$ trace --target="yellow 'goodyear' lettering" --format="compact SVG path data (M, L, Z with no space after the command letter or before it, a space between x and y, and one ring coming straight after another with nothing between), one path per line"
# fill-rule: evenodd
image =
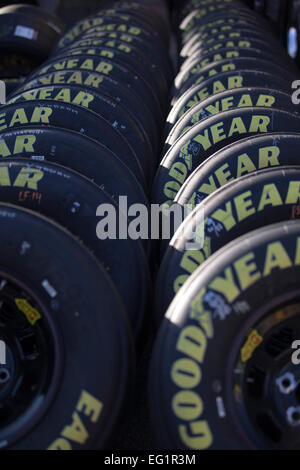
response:
M236 20L232 18L228 18L224 19L220 18L222 19L215 20L208 23L206 23L202 26L199 27L198 31L200 32L205 30L209 30L213 27L217 27L222 25L226 25L226 26L230 25L234 25L236 26L237 24L242 25L246 25L247 23L243 20L242 19ZM209 33L210 35L210 30Z
M73 50L75 51L70 51L70 55L83 55L81 54L90 55L96 55L102 57L114 58L115 54L112 50L108 50L104 49L99 50L92 48L90 48L86 50L78 49Z
M216 44L205 50L204 54L216 51L219 49L228 48L250 48L251 46L251 42L249 41L243 40L237 41L239 42L228 41L224 43L220 43Z
M213 27L209 32L201 34L201 37L202 41L206 40L206 38L210 36L214 36L218 34L218 33L222 34L221 33L225 34L225 33L230 31L231 32L227 35L232 34L238 34L240 38L240 33L237 32L233 30L232 26L228 25L225 24L225 25L218 28L217 27ZM207 43L209 42L208 40Z
M80 34L90 28L94 26L101 25L103 22L103 18L99 18L95 17L97 18L90 20L87 19L81 22L80 25L76 25L70 32L63 37L58 46L62 46L72 41Z
M30 135L22 135L16 136L15 140L11 147L8 144L4 137L0 139L0 157L11 157L9 156L20 154L24 152L34 152L34 145L36 141L36 136L28 134Z
M87 41L90 41L94 43L96 41L101 38L101 40L104 36L105 38L118 39L123 42L130 43L134 42L134 36L130 34L122 33L119 31L114 31L108 32L108 28L106 31L99 31L95 33L93 33L93 39L87 39Z
M115 40L110 40L106 41L101 39L94 41L85 41L80 44L80 48L70 52L71 55L92 54L96 54L106 56L104 55L109 54L108 57L114 57L113 51L100 50L96 48L99 46L114 49L127 53L133 52L131 48L125 44L118 44Z
M271 95L263 94L259 95L255 100L250 93L243 93L237 102L235 102L234 94L220 100L216 100L211 104L207 106L194 113L190 120L190 122L195 123L199 122L202 119L203 113L206 117L209 113L209 115L213 115L217 114L221 112L227 111L233 108L254 107L271 107L275 105L276 101L275 97ZM192 127L191 125L185 127L181 133L182 136L186 131Z
M212 68L205 74L198 76L197 80L194 84L198 84L209 78L218 74L231 71L235 71L237 66L233 63L223 64L219 69L217 68ZM190 77L191 73L190 71L185 74L183 78L183 82L184 82ZM192 69L192 74L196 73L198 68L197 65L196 67Z
M220 40L222 41L231 38L239 38L242 36L240 32L236 31L232 31L232 32L225 34L220 33L218 36L215 36L205 42L206 45L208 45L217 41ZM201 39L203 40L203 38L201 35Z
M26 101L35 100L45 100L49 99L58 101L62 101L68 103L77 105L88 108L91 102L94 101L94 96L86 91L80 91L72 95L72 88L63 88L58 91L53 88L49 87L49 88L38 89L33 91L22 93L22 99L25 99ZM16 101L19 98L15 98ZM12 103L15 100L11 100Z
M70 424L65 426L60 435L48 448L48 450L72 450L72 444L84 445L89 437L89 432L84 422L84 418L89 420L89 423L96 424L98 421L103 408L103 403L86 391L83 390L76 405L75 409L72 415L72 420Z
M23 188L27 187L29 189L34 190L38 190L38 183L42 180L44 176L44 172L38 169L27 167L22 167L19 171L16 177L14 182L12 182L10 174L10 167L0 167L0 186L5 187L18 187Z
M107 41L103 44L107 47L115 48L115 49L128 53L132 52L132 48L125 44L119 44L115 41L109 40L111 41Z
M52 73L46 76L42 76L32 82L29 82L24 88L25 90L34 86L43 85L79 85L90 86L94 88L99 88L99 86L103 81L103 75L93 74L89 74L86 78L81 71L69 72L63 71Z
M213 436L209 424L206 420L200 419L204 409L203 401L194 389L200 384L202 376L201 365L203 364L207 347L207 339L203 330L200 327L191 325L184 328L181 332L177 341L176 347L176 351L184 355L183 357L174 362L171 369L171 379L175 386L179 387L179 391L173 396L171 404L173 413L178 419L184 423L178 426L178 432L182 441L188 448L200 450L210 447L213 441Z
M40 75L48 73L49 70L53 71L54 70L61 71L59 70L78 69L90 71L101 73L107 75L112 71L113 65L103 60L98 60L93 58L89 58L82 60L78 58L74 58L72 59L64 60L50 64L46 66L40 71Z
M171 399L171 408L178 421L177 428L178 434L182 442L187 448L200 450L211 447L213 440L213 434L209 422L202 417L204 412L205 404L200 396L199 391L203 377L202 367L207 353L208 340L214 336L211 311L204 307L204 295L211 290L222 295L231 304L240 294L252 285L259 279L269 275L275 268L283 270L294 265L300 265L300 237L298 237L293 255L290 255L281 240L271 242L264 248L264 256L261 270L259 270L255 252L248 252L229 265L205 287L203 287L191 303L189 316L193 323L186 324L180 332L175 347L177 358L170 367L170 375L172 382L177 389ZM249 343L245 349L243 356L245 360L252 354L261 339L256 335L252 335Z
M25 315L28 321L31 325L34 325L41 317L41 316L37 309L33 308L27 300L22 298L15 298L15 303L20 311Z
M221 223L224 229L228 232L237 226L240 222L257 213L262 211L267 207L277 207L285 205L296 205L300 200L300 181L290 181L285 194L279 191L274 183L270 183L266 184L262 187L259 195L257 194L258 188L255 192L255 203L252 191L246 191L238 195L232 200L226 201L217 209L213 212L207 215L204 221L204 230L209 219L217 223ZM187 274L181 274L175 278L173 287L176 294L187 279L211 254L211 236L205 235L203 248L199 250L188 250L183 252L180 263L180 267Z
M40 106L36 106L33 110L31 114L29 111L27 115L25 109L21 107L16 109L15 110L9 119L6 112L0 113L0 130L4 130L15 126L21 124L38 124L40 123L45 124L49 124L49 119L53 111L50 107Z
M199 71L204 67L214 62L223 60L228 59L236 58L240 57L240 53L239 51L235 49L231 50L230 49L221 53L221 52L216 53L215 51L214 55L212 52L209 54L199 62L197 62L197 66L196 66ZM198 80L195 80L194 84L198 84ZM196 69L195 72L193 73L196 73Z
M98 33L105 33L109 31L112 32L122 33L126 33L133 36L137 36L141 34L142 30L140 28L133 26L129 26L126 24L107 24L105 25L99 25L94 27L93 30L89 31L89 33L93 35L93 38L96 38ZM114 36L115 38L118 36Z
M182 286L193 272L211 255L211 239L206 236L204 241L202 250L188 250L184 251L180 261L180 268L188 274L182 274L176 277L173 285L174 293L177 293Z
M222 294L229 304L236 300L239 295L254 284L258 280L267 276L269 276L274 269L280 269L282 270L300 264L300 236L297 241L297 245L294 260L292 260L284 246L280 241L273 242L268 245L265 256L262 270L260 271L257 266L254 252L250 252L244 255L235 261L232 266L227 267L222 274L216 277L209 285L207 290L211 289L217 293Z
M206 65L217 60L229 59L230 58L239 57L239 51L235 50L229 50L220 54L216 52L220 49L223 49L223 44L219 44L214 46L203 51L202 56L208 56L215 53L213 60L209 57L197 62L185 75L184 80L197 73ZM251 43L246 41L239 41L237 46L232 42L228 41L228 47L226 44L225 48L232 48L241 47L246 48L251 46ZM196 82L196 84L200 83L199 77Z
M205 87L201 88L196 93L186 104L179 114L180 118L186 111L194 106L198 103L204 100L210 96L219 93L232 89L239 88L243 87L243 77L239 75L228 77L227 81L218 79L213 82L209 87Z
M197 134L191 141L198 143L205 152L207 150L217 143L236 134L241 135L249 133L264 133L268 132L268 127L271 121L270 117L261 115L252 115L248 127L241 116L233 118L229 124L227 133L225 130L223 121L215 124L210 127L206 128L202 134ZM188 171L192 170L191 156L188 150L191 140L189 140L180 148L180 162L176 161L173 163L169 171L169 176L173 179L166 183L163 190L164 194L168 199L167 204L170 205L174 199L177 193L188 175Z
M132 52L132 48L131 48L127 45L122 43L118 43L116 40L110 39L107 40L105 37L101 38L101 37L97 39L92 39L82 40L78 46L79 50L81 50L85 49L89 47L93 49L90 50L94 50L94 48L98 48L99 46L103 47L102 46L122 51L128 53ZM70 55L74 52L70 51Z
M252 158L249 154L245 153L241 154L236 157L236 169L235 174L228 163L224 163L216 169L205 180L197 189L197 193L207 196L211 194L219 188L231 181L240 177L251 173L258 170L280 166L279 158L280 154L280 149L276 146L268 146L266 147L261 147L258 151L256 159ZM194 193L189 203L194 205L196 193Z

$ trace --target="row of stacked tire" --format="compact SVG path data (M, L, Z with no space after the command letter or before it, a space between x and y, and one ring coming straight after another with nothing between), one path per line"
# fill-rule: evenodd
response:
M162 241L159 246L161 263L156 283L155 312L159 329L153 353L150 375L150 401L152 418L161 449L299 449L300 401L300 368L292 359L293 343L300 338L299 324L300 226L299 218L300 178L299 154L300 144L300 122L299 107L292 101L292 85L299 72L270 30L268 23L239 0L186 0L178 12L179 71L174 82L172 104L166 126L166 141L161 162L152 187L152 202L161 204L172 213L180 207L186 216L169 243Z
M128 225L127 215L119 204L119 196L126 197L128 206L138 204L149 205L149 193L155 170L167 108L168 92L172 71L168 56L169 29L166 21L139 2L114 2L111 6L77 23L59 41L50 58L28 76L23 84L9 95L6 105L1 107L0 148L1 287L0 338L6 345L6 363L0 367L0 441L11 449L87 449L112 447L120 423L129 411L134 393L135 353L143 345L146 326L149 320L152 284L148 260L151 252L149 241L106 236L98 224L106 214L103 208L116 217L109 221L116 226L117 233L122 220Z

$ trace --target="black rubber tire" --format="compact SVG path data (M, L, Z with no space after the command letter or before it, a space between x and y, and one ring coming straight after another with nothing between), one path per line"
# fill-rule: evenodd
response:
M243 33L242 37L235 39L233 38L217 39L211 42L205 41L203 45L199 45L195 50L183 63L181 67L183 68L191 64L193 60L200 59L205 56L209 54L217 52L221 49L249 48L250 48L268 52L271 56L274 51L274 42L268 41L268 37L256 38L248 37L246 33ZM284 48L277 41L276 46L277 46L278 60L286 60L286 52Z
M66 105L53 100L42 100L36 101L32 100L18 104L5 105L2 109L2 114L3 124L0 130L12 129L15 127L21 127L25 129L28 126L37 125L41 126L46 125L55 126L61 128L67 128L88 136L105 146L121 157L123 162L128 166L137 177L138 181L146 188L146 183L138 160L133 150L122 134L100 116L93 112L76 105L70 104Z
M174 235L164 256L158 275L156 283L155 310L158 323L162 319L173 298L194 271L215 253L229 243L253 230L276 223L299 218L299 210L300 166L295 166L264 170L252 173L236 180L219 189L197 206L183 222ZM192 233L203 233L203 238L198 245L190 239ZM205 220L203 223L203 214L205 214Z
M166 43L156 36L157 33L149 32L149 25L146 30L144 23L141 27L136 27L133 23L137 23L131 19L130 21L122 19L122 14L110 17L103 18L99 17L90 17L87 23L86 19L82 24L86 26L81 27L75 26L77 29L76 33L71 33L69 37L66 34L58 44L54 52L54 53L63 47L71 45L74 42L89 37L95 37L99 32L114 33L120 33L123 38L129 35L138 38L138 42L143 43L144 47L150 49L150 56L154 56L162 64L166 61L162 68L169 74L171 70L169 58L166 59L168 52L168 40ZM130 18L128 17L123 15L124 18Z
M150 111L153 113L157 123L157 125L161 124L163 117L163 111L156 95L149 85L133 70L127 66L125 67L114 60L94 57L87 55L80 55L75 57L71 55L47 61L39 68L32 73L28 78L29 81L41 75L64 70L67 71L72 69L80 71L88 70L90 73L95 72L102 73L120 82L125 86L135 91L145 103Z
M181 47L182 47L190 41L190 40L194 35L196 33L200 31L202 26L207 24L211 21L216 21L216 20L221 18L223 16L219 14L218 16L214 16L210 15L211 16L207 17L206 21L202 23L196 24L194 28L193 28L188 31L184 31L180 36L180 41ZM269 27L265 28L260 22L261 22L261 18L257 19L255 19L247 14L242 14L238 13L234 12L236 13L232 13L230 17L227 14L225 19L230 18L238 18L246 21L247 25L251 26L260 25L260 29L269 32Z
M96 46L99 40L106 39L116 39L121 41L131 46L132 45L140 49L146 56L151 57L162 71L167 79L168 83L171 83L174 74L169 55L165 56L161 51L153 50L150 44L143 41L140 37L120 31L115 31L103 30L103 31L91 34L84 37L80 39L80 43L84 43L88 46ZM57 50L54 50L54 56L57 52Z
M179 25L179 29L184 35L186 34L198 25L206 22L206 18L212 16L223 14L227 15L232 14L239 14L240 17L249 17L251 20L259 16L240 2L233 1L228 4L228 2L218 3L203 6L195 7L184 17Z
M258 39L260 38L250 38L244 33L241 38L220 40L212 43L210 45L206 44L202 47L201 46L190 56L182 63L181 68L182 70L186 69L188 71L192 65L197 62L201 62L203 58L220 51L236 49L241 55L244 49L254 49L260 52L256 53L260 56L262 52L265 56L270 58L273 54L275 47L277 51L278 63L290 66L292 70L295 70L295 66L292 60L287 55L285 50L279 42L268 41L268 38Z
M255 134L286 131L287 132L298 132L299 129L300 117L291 113L273 108L258 108L242 108L221 113L206 119L189 130L186 134L179 138L163 159L161 163L155 178L152 191L152 202L162 204L171 205L181 187L187 179L197 167L211 155L225 146L237 141Z
M251 417L244 425L235 400L244 399L244 386L237 397L234 393L236 383L244 384L249 372L244 371L249 359L253 355L252 365L273 336L283 327L289 325L288 318L294 315L294 325L300 324L296 320L299 289L299 249L300 221L289 221L258 230L236 240L222 249L193 274L173 301L161 326L154 349L151 366L149 394L153 424L160 449L185 449L196 450L211 449L244 450L249 449L292 449L293 439L275 442L262 433L262 427L255 428ZM291 341L287 341L280 350L285 356L285 361L291 362L290 348L294 338L300 338L297 328L292 330ZM260 327L262 318L274 319L273 313L277 314L277 322L272 322L266 338ZM247 337L254 330L260 339L241 357L242 349L248 346ZM265 401L265 409L273 410L270 399ZM267 353L266 360L274 361L274 357ZM262 369L264 374L269 372L269 364ZM241 265L247 266L242 274ZM202 367L205 373L201 374Z
M93 91L87 91L82 87L73 85L69 86L54 85L52 86L40 86L36 88L29 89L25 92L15 93L13 98L7 101L7 104L18 103L33 100L51 100L63 102L70 104L76 104L92 111L103 118L121 133L129 143L137 157L144 175L148 183L152 181L155 164L154 158L151 154L150 143L145 140L138 127L124 108L116 102L107 97Z
M168 49L168 41L165 43L164 39L159 36L158 32L151 28L151 27L147 21L141 20L133 16L132 17L129 11L127 14L103 15L99 11L99 16L91 16L78 23L68 31L66 33L62 39L57 43L57 48L61 48L71 44L84 36L84 35L96 32L97 30L106 29L109 25L109 30L111 30L110 24L116 25L116 29L123 32L127 32L130 34L138 35L142 40L151 44L154 49L159 51L161 50L167 53ZM91 26L87 27L89 22Z
M116 50L121 51L131 56L144 64L148 67L150 66L153 73L157 75L162 76L164 80L166 80L163 69L162 71L160 67L158 67L156 62L151 56L147 55L145 51L141 47L143 43L139 44L137 41L134 45L116 38L115 39L103 37L98 39L92 40L80 40L65 48L56 52L52 57L57 57L67 53L69 51L80 48L90 48L107 47Z
M49 220L30 211L7 204L1 204L0 216L3 222L1 232L1 275L8 273L10 279L21 283L22 288L28 290L41 308L42 317L36 322L35 331L47 322L54 336L52 340L55 360L51 358L53 366L51 401L44 395L34 414L35 422L29 424L22 430L25 435L19 435L17 442L12 442L12 437L1 428L1 440L12 450L42 450L48 448L69 448L78 449L107 448L116 431L124 406L128 407L128 397L131 392L134 366L132 341L126 316L116 291L108 276L95 259L71 234ZM71 432L63 433L67 426L75 425L76 420L86 431L84 440L75 437Z
M232 90L228 90L222 93L218 93L210 97L193 107L181 117L173 127L165 143L164 154L175 142L175 141L187 132L191 128L199 122L211 116L234 108L253 107L273 107L285 110L298 115L300 112L299 108L291 102L290 94L274 89L254 87L246 87Z
M56 57L60 57L74 55L90 55L112 59L116 58L116 61L124 66L128 65L131 69L136 71L149 85L153 87L163 103L165 102L168 95L168 85L164 76L158 67L152 63L141 53L132 47L125 51L123 45L123 48L114 41L114 46L107 46L104 44L110 42L102 40L103 44L96 47L79 47L80 42L75 44L71 47L63 50L62 55L56 55Z
M16 12L5 12L5 6L3 14L0 8L0 24L1 38L0 45L3 52L13 53L33 61L37 65L41 63L48 58L52 49L61 35L46 23L48 22L42 20L39 13L35 16L34 14L28 14ZM31 7L34 9L37 7Z
M16 4L7 6L1 8L0 14L7 13L17 14L19 13L27 16L31 18L37 19L41 22L47 24L47 26L54 30L57 35L60 36L65 32L66 28L65 24L58 16L43 8L26 4L24 2L20 4Z
M182 38L181 47L185 46L191 39L194 35L200 32L208 32L217 25L221 24L222 20L226 24L232 24L247 27L254 28L256 27L258 31L264 31L268 35L272 36L273 33L270 27L269 23L265 22L262 25L261 21L261 17L254 19L246 15L241 16L240 14L232 14L229 18L227 14L223 15L220 14L215 16L211 16L202 24L198 25Z
M191 15L184 20L186 27L182 29L179 36L181 44L184 45L192 37L195 32L198 32L201 27L208 24L212 21L225 17L226 19L235 18L245 20L247 24L254 25L260 25L261 29L270 30L270 27L267 22L265 22L261 16L253 14L253 12L244 10L242 11L238 11L234 8L235 9L229 8L231 9L221 11L217 11L204 16L203 15L201 19L197 18L198 14L196 9L193 14L193 20ZM188 18L191 18L188 25L187 22Z
M111 198L118 202L120 196L127 195L129 205L140 203L147 204L147 199L145 193L133 174L123 162L110 150L96 141L77 132L52 126L29 126L25 128L17 128L0 132L0 158L29 158L33 160L43 162L44 160L64 166L84 175L108 193Z
M178 5L179 21L183 21L185 17L187 17L190 13L196 9L204 8L207 6L212 5L216 5L221 3L226 4L230 7L233 2L234 5L235 1L236 0L205 0L203 1L200 0L196 1L187 1L182 5L183 4Z
M102 9L97 12L97 16L118 15L129 15L135 19L139 20L149 29L157 36L157 33L160 37L161 41L168 45L170 38L170 32L168 28L166 28L167 24L159 14L156 14L154 10L149 6L136 2L131 2L126 4L123 1L123 6L120 2L119 5L114 2L112 8Z
M274 88L286 92L290 92L290 81L283 78L277 77L269 73L250 70L245 70L242 72L224 72L216 78L212 77L208 80L194 86L183 94L176 102L172 108L167 118L165 133L167 135L173 126L181 116L191 108L201 101L217 93L223 92L230 89L245 87L253 87L260 86L271 89Z
M125 308L136 340L140 338L143 329L150 299L151 283L147 260L141 244L128 237L124 239L99 239L96 232L98 223L101 219L96 215L98 207L102 205L110 205L114 208L117 218L116 222L118 227L119 213L118 201L114 201L104 190L83 176L65 167L47 162L36 162L21 158L14 158L0 161L0 173L9 175L8 179L11 184L3 184L0 188L0 201L14 204L35 211L56 222L67 229L87 247L102 265L109 275L117 289ZM138 289L139 295L135 295Z
M141 204L147 207L149 203L144 191L134 175L118 156L106 147L82 134L66 129L50 126L29 126L25 128L14 128L7 132L0 131L0 157L15 157L28 158L39 161L46 160L67 167L80 173L96 183L101 189L105 190L114 201L118 202L120 196L126 196L128 205ZM147 240L141 240L148 258L151 254L151 243Z
M191 16L193 17L195 14L195 12L198 13L198 10L202 10L212 6L213 7L220 5L223 7L226 6L229 8L235 7L237 3L235 0L224 0L226 1L218 0L211 0L209 1L205 1L185 2L185 3L180 10L179 15L179 28L182 23L187 21L186 19ZM217 13L215 12L214 14L218 14L218 11ZM221 13L223 13L222 10Z
M156 124L154 118L138 95L136 94L134 90L130 90L117 81L110 78L102 74L94 73L90 73L87 71L70 70L68 71L55 72L39 76L32 80L28 81L17 91L20 92L35 87L47 85L77 85L82 87L87 90L95 91L104 95L108 98L120 103L127 111L130 116L139 127L146 140L149 140L154 153L156 156L158 145L158 141L156 128ZM13 93L11 97L15 95Z
M264 51L248 48L234 48L232 49L221 49L215 54L210 54L206 56L201 61L196 59L192 65L180 73L176 80L177 86L176 90L173 92L175 95L172 101L172 105L179 96L189 89L198 82L198 76L202 77L204 67L213 66L215 62L222 62L229 59L236 60L240 58L245 60L250 59L256 59L260 61L269 62L269 67L264 67L261 71L272 71L274 64L277 70L272 73L277 74L282 74L283 70L285 71L285 75L279 75L279 78L283 77L291 81L295 80L296 76L294 68L289 62L285 63L281 61L275 64L270 54Z
M215 40L229 40L242 39L245 37L253 39L263 39L267 38L263 31L254 27L253 29L249 26L242 28L238 28L228 25L227 25L218 29L218 28L213 29L210 33L205 33L201 35L201 33L196 33L185 45L180 52L180 64L183 64L186 59L192 56L199 46L201 47L209 44ZM268 41L272 43L273 45L278 44L278 40L272 36L268 34Z
M238 27L243 27L247 28L248 27L255 28L259 31L263 30L262 29L261 23L256 21L254 22L247 19L238 15L234 15L228 16L220 13L213 18L211 18L203 24L197 26L192 30L190 34L190 38L195 34L199 33L203 34L208 33L214 28L219 27L226 25L230 25L235 28ZM268 24L267 29L263 28L263 29L271 34L271 30ZM189 39L185 39L184 44L188 44L187 43ZM265 22L264 26L267 24Z
M223 73L233 71L240 71L241 73L245 70L250 70L270 73L278 77L282 77L284 71L286 79L294 80L295 76L294 71L288 69L281 64L275 64L267 57L256 56L255 50L249 57L237 57L227 58L209 63L205 66L198 69L197 65L188 72L179 73L174 83L173 95L179 94L176 88L180 87L180 94L182 94L194 86L209 79L213 76L220 75ZM176 95L172 101L172 102L176 102ZM181 85L183 81L185 82Z
M269 133L266 135L259 135L247 138L227 146L210 157L198 167L187 180L182 187L175 198L175 202L180 205L190 204L193 208L219 188L231 181L256 171L271 168L275 168L283 166L294 166L299 164L298 151L300 147L300 133ZM227 173L223 179L223 171Z

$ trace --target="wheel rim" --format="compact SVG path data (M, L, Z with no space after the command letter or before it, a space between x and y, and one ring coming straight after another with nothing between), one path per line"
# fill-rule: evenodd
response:
M0 339L5 346L5 362L0 364L0 448L8 446L28 433L33 426L39 421L48 408L57 390L61 371L62 353L56 327L49 313L42 303L28 286L19 281L13 276L0 273Z
M260 311L259 315L253 315L257 320L247 325L247 329L240 337L241 339L234 344L230 358L230 365L227 376L227 387L233 420L238 427L240 433L249 447L261 449L300 449L300 367L292 362L292 345L293 341L300 338L300 300L298 292L298 299L288 300L280 305L276 300L270 305Z

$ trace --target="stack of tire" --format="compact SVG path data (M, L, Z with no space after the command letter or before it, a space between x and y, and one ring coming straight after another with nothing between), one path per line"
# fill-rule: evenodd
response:
M168 245L161 243L160 249L162 260L156 284L155 309L157 322L160 326L153 353L150 375L150 399L152 419L160 448L173 449L294 449L299 447L300 404L299 395L300 368L292 360L293 342L300 339L299 321L300 235L300 200L300 109L292 101L292 84L297 75L294 65L271 33L268 25L259 15L237 0L191 0L185 2L177 14L180 69L174 83L172 106L166 125L166 144L152 190L152 201L172 210L187 207L189 213L177 230Z
M161 131L166 116L168 89L172 74L168 59L168 26L163 19L139 3L118 2L73 26L58 43L51 58L31 74L1 109L0 140L0 213L1 221L1 304L0 323L1 339L7 346L7 363L0 367L0 441L12 449L87 449L112 447L118 426L130 411L134 393L135 350L141 351L151 311L151 279L149 266L150 242L119 235L119 227L125 222L125 229L130 221L120 205L120 197L127 198L127 205L142 204L148 208L148 195L160 151ZM116 230L116 240L103 227L110 223Z
M0 8L0 56L1 60L0 75L0 79L5 81L7 94L17 87L24 79L31 72L44 61L48 59L55 45L65 31L65 26L61 20L55 15L39 7L20 3L21 4L10 5Z

